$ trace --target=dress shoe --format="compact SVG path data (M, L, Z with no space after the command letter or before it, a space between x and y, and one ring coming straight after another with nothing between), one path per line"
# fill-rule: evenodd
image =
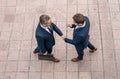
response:
M81 60L83 60L83 57L79 58L77 57L75 58L74 58L70 61L77 62Z
M93 52L97 51L97 48L96 48L92 50L89 50L90 53L95 53Z
M38 54L40 52L37 52L33 51L33 54Z
M54 57L53 57L51 61L52 61L56 63L60 62L60 60Z

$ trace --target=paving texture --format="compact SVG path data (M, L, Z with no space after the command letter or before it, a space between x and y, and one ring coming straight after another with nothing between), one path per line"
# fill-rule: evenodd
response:
M120 24L120 0L0 0L0 79L120 79ZM61 30L66 34L68 38L72 38L73 29L66 28L66 23L72 23L72 16L76 13L82 13L87 16L89 17L91 24L90 35L90 39L93 44L98 48L98 51L92 54L87 51L90 49L86 49L85 52L84 60L76 63L70 61L72 58L77 56L74 46L64 43L64 42L55 32L56 43L53 53L56 57L60 59L62 61L59 63L54 63L50 61L42 61L38 60L37 55L34 55L32 52L36 46L35 34L35 30L39 20L39 16L44 13L50 15L54 23L56 23Z

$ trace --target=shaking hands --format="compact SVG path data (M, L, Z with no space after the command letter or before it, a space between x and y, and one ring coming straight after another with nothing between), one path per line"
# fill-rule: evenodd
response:
M62 34L64 35L61 36L63 40L66 38L66 35Z
M66 24L67 27L72 27L72 24Z
M60 37L64 40L66 37L66 35L64 34ZM72 24L66 24L67 27L72 27Z

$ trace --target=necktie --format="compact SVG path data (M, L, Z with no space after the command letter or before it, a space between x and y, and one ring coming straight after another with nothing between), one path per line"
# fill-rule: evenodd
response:
M53 33L52 29L48 27L48 31L49 30L52 35Z

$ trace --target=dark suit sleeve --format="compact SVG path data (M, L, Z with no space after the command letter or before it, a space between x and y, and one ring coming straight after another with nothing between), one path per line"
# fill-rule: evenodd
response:
M44 52L45 54L46 50L44 43L46 41L41 37L37 37L37 42L38 46L43 54Z
M63 34L59 28L53 23L52 22L53 30L60 36L64 35Z
M83 42L84 42L84 40L82 36L76 36L76 37L72 39L74 40L66 38L65 37L65 42L68 43L72 44L73 45L77 45Z
M74 24L73 23L71 28L75 28L77 26Z

